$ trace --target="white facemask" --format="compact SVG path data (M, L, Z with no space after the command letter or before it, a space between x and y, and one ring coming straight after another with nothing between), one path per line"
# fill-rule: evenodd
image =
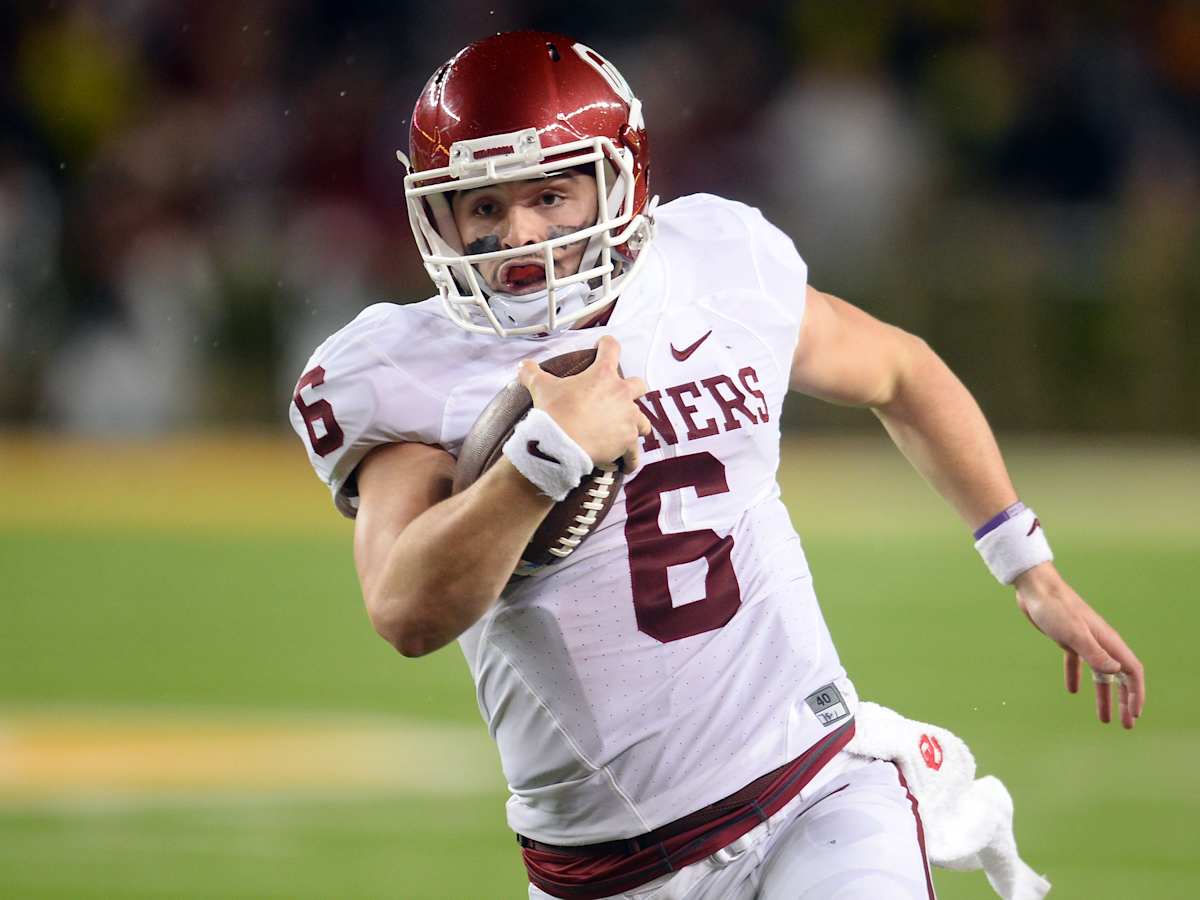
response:
M451 166L406 175L405 186L411 223L423 261L438 290L449 319L471 332L537 337L556 332L611 302L634 281L647 255L643 252L653 235L653 209L657 198L652 198L642 211L634 213L634 159L632 151L607 137L595 137L543 149L536 129L459 142L451 147ZM541 178L590 165L597 184L597 215L594 223L572 233L524 246L471 254L465 253L450 211L449 193L502 182ZM531 295L515 296L493 293L476 266L533 254L543 256L548 289ZM554 277L554 251L586 241L579 271L563 278ZM629 121L641 123L640 104L634 99ZM550 296L555 299L554 328L550 328Z

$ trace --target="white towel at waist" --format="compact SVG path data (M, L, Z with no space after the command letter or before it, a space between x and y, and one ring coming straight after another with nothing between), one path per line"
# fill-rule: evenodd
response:
M856 756L895 761L919 804L930 862L938 867L960 870L983 869L995 892L1005 900L1041 900L1050 890L1050 883L1020 859L1013 831L1013 802L1005 786L993 775L975 779L976 765L973 755L962 740L944 728L907 719L892 710L873 703L861 702L856 713L856 734L845 750Z

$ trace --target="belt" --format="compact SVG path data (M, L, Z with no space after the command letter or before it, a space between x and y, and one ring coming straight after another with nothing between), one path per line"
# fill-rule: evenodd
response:
M547 844L517 834L517 841L522 848L583 857L603 856L613 854L632 854L682 833L702 826L732 811L755 803L761 795L793 762L789 762L757 779L731 795L647 833L627 839L620 839L585 845L567 846Z

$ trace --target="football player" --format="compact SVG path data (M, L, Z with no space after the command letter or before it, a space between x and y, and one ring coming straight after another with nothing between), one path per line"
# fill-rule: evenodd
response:
M412 305L374 304L316 350L297 386L290 418L341 512L356 518L354 554L367 611L377 631L405 656L418 657L458 639L511 789L507 818L522 847L533 897L932 898L917 807L893 764L848 755L858 701L821 615L806 560L777 485L780 409L789 390L873 410L901 450L974 530L979 551L1034 625L1065 650L1067 689L1077 690L1081 658L1095 674L1099 716L1107 721L1117 683L1122 723L1131 728L1144 703L1143 667L1124 641L1058 574L1036 515L1019 502L987 423L968 391L925 343L808 284L807 267L790 240L754 209L713 195L689 196L658 206L648 190L649 145L640 103L611 62L563 34L521 32L496 35L466 47L432 74L413 113L405 187L412 230L438 296ZM608 517L565 560L512 579L527 542L549 509L596 466L624 458L630 472ZM483 406L514 376L531 391L534 406L495 465L466 490L450 496L456 453ZM593 346L597 360L583 374L559 379L539 369L538 360Z

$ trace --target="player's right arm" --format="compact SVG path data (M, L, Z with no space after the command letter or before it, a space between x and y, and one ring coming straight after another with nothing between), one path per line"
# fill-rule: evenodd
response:
M358 509L355 532L355 561L368 613L376 630L405 656L421 656L447 644L476 622L498 597L519 561L521 553L553 503L503 457L469 488L451 496L455 460L444 449L408 442L381 445L366 455L357 468ZM624 379L618 372L619 344L608 336L598 342L596 362L584 373L557 379L526 359L517 376L530 391L534 405L552 417L595 461L625 457L627 470L635 467L640 434L648 433L649 422L632 401L647 390L641 378Z
M449 643L481 617L499 595L519 561L522 550L553 503L503 458L470 487L451 497L455 459L441 448L415 443L381 445L367 455L358 467L359 507L355 525L354 556L366 608L375 630L405 656L421 656Z

